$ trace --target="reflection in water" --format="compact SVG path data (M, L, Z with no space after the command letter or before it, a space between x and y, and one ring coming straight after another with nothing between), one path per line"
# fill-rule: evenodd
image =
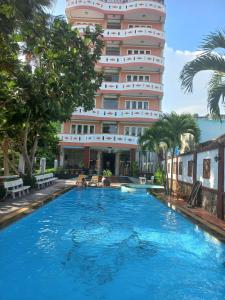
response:
M79 230L74 229L70 232L72 244L72 248L68 251L62 264L69 273L75 278L78 272L83 283L83 284L88 285L88 289L94 288L96 285L104 285L112 281L115 277L117 273L127 265L129 265L130 260L132 257L133 262L142 260L157 254L158 248L156 244L146 240L141 239L137 231L133 230L129 236L118 242L113 242L113 236L111 236L111 242L107 245L103 245L102 241L105 239L110 240L110 231L103 227L99 227L97 231L95 226L89 228L90 230L85 232L85 240L84 237L84 233L85 229L90 222L90 218L86 218L87 223L84 227L84 230L79 229ZM101 247L101 251L91 249L91 244L93 240L97 242L98 247ZM91 224L96 225L96 220Z

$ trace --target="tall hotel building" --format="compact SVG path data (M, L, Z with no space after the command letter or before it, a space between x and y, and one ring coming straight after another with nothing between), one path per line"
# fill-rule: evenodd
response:
M131 162L136 161L141 169L146 168L150 171L153 166L153 154L149 153L143 155L138 149L138 138L151 124L159 119L161 112L161 105L163 94L162 78L164 66L163 52L165 40L164 35L165 9L164 0L153 1L143 0L104 0L67 0L66 14L69 22L82 31L87 26L93 27L97 23L103 26L105 46L100 60L95 69L104 71L104 80L96 95L95 108L91 111L84 112L82 108L76 110L73 114L70 121L63 124L60 136L60 165L68 168L75 169L81 166L94 169L100 173L105 169L111 169L114 175L128 175Z

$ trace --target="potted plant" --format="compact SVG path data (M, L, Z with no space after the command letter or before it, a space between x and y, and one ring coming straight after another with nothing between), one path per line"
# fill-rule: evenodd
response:
M111 170L107 169L106 169L104 170L103 171L103 176L102 180L103 186L110 186L110 182L109 177L113 176L112 175L112 174Z

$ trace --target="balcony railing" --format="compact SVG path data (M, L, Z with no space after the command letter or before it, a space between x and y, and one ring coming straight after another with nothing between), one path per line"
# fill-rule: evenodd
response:
M146 91L160 92L161 94L163 91L163 85L161 84L149 82L124 82L120 83L114 82L103 82L100 88L101 91L114 90L112 91L122 92L135 90Z
M143 36L152 37L165 40L165 36L164 32L156 29L143 27L139 27L139 28L118 29L105 29L103 33L103 37L106 38L116 38L121 39L129 37L134 37ZM74 29L78 29L80 32L84 32L88 25L74 25L72 26ZM95 30L95 27L93 26L89 26L90 30Z
M132 136L121 135L113 134L92 134L86 135L68 134L58 134L59 138L62 142L73 143L85 144L92 143L101 143L118 144L137 145L138 143L138 137Z
M155 10L161 13L165 13L165 6L162 4L158 2L154 1L143 1L139 0L131 1L113 1L111 2L99 0L67 0L67 8L79 6L89 6L107 11L125 12L136 9L150 9ZM125 2L126 3L121 3L121 2Z
M134 55L118 56L114 56L102 55L100 61L98 61L102 64L113 64L120 65L132 63L144 63L157 64L163 66L164 64L164 59L160 57L151 55Z
M159 111L149 110L136 110L132 109L128 110L116 109L118 110L106 109L100 109L94 108L94 109L90 111L86 111L85 112L83 108L79 108L72 114L75 116L84 116L102 118L114 118L119 119L130 118L135 119L133 118L148 119L159 119L162 115L163 114Z

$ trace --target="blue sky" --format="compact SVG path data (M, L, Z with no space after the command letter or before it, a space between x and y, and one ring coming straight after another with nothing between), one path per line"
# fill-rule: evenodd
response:
M164 89L165 94L163 102L163 111L169 112L171 111L197 113L202 115L207 113L207 82L210 77L210 72L203 72L197 75L194 85L194 93L186 96L180 88L179 77L180 72L185 63L196 56L196 51L203 37L207 34L218 29L225 29L225 0L166 0L166 9L167 15L165 27L166 35L166 45L164 54L165 58ZM56 0L52 10L55 15L59 14L64 15L65 7L65 0Z

